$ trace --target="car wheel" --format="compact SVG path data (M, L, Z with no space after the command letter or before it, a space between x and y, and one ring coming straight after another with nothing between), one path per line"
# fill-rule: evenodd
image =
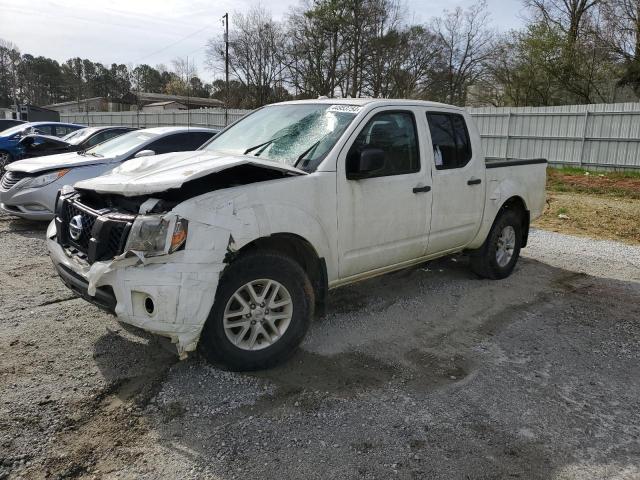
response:
M4 175L6 168L5 168L8 164L12 162L12 157L10 153L5 151L0 151L0 176Z
M521 214L514 210L503 210L495 222L483 246L471 256L471 268L478 275L484 278L495 279L502 279L508 277L512 272L517 262L522 244L523 235Z
M203 330L199 349L210 362L220 363L233 370L242 371L269 368L286 360L295 350L302 341L309 327L313 313L314 295L310 280L300 265L287 256L274 252L255 252L243 256L229 265L223 274L219 283L214 304Z

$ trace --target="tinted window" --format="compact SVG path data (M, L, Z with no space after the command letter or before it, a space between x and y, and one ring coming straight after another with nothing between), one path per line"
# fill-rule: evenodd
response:
M203 132L186 132L170 135L158 140L145 147L145 150L149 149L154 151L157 154L184 151L190 151L195 150L209 139L212 135L211 133Z
M472 155L469 136L463 116L455 114L432 113L428 113L427 118L431 136L434 155L434 159L435 165L438 170L464 167L469 161Z
M360 132L349 152L348 156L354 155L363 150L369 148L381 149L384 153L385 161L384 166L368 177L389 176L416 172L420 171L419 153L417 141L417 133L413 114L408 112L386 112L375 115Z
M56 136L61 137L66 135L74 131L78 130L79 129L75 127L65 126L56 125L55 128L56 132L55 133Z
M45 135L54 135L54 133L53 129L51 125L38 125L34 127L33 127L36 133L42 134Z

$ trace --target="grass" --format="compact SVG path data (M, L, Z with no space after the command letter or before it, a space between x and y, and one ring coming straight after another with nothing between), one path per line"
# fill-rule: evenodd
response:
M592 171L571 167L563 168L549 168L547 174L547 207L543 215L534 222L532 226L558 232L619 241L640 246L640 172L610 172Z
M573 167L551 168L547 169L547 189L552 192L581 193L636 199L640 199L640 171L605 172L599 171L591 171Z

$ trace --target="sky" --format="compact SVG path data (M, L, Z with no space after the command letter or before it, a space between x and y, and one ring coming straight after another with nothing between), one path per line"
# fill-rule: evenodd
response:
M79 0L0 0L0 38L13 42L24 53L53 58L61 62L73 57L85 58L108 65L112 63L136 64L145 63L154 66L158 64L171 65L171 60L177 57L189 57L189 63L195 62L200 78L207 81L221 77L221 72L210 71L205 66L205 43L211 37L221 38L223 31L221 18L228 10L233 26L233 12L245 12L253 5L258 4L256 0ZM403 0L408 19L411 23L423 23L449 9L468 6L476 2L472 0ZM522 0L487 0L493 24L498 30L504 31L522 26L523 13ZM263 0L259 3L271 12L276 19L281 19L295 6L299 4L298 0Z

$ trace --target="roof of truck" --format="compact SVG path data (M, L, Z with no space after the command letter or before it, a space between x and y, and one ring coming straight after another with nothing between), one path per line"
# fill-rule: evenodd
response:
M392 105L404 106L413 105L428 107L443 107L463 110L461 107L437 102L409 99L353 98L317 98L319 99L297 100L277 103L280 104L330 104L363 106L373 104L378 104L387 106Z

